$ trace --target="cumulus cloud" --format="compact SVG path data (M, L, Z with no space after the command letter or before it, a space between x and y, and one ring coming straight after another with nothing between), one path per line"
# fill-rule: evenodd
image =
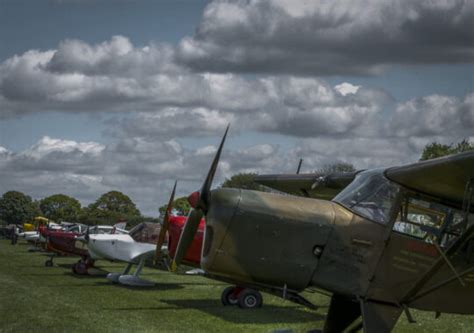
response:
M447 136L455 134L468 136L472 135L474 127L474 93L469 93L463 98L441 95L433 95L412 99L397 106L390 120L390 129L398 136L415 136L422 137L439 135L440 136Z
M303 137L322 135L346 135L357 133L365 135L374 135L378 131L381 113L386 105L393 103L393 98L384 91L355 86L346 83L342 86L331 87L325 80L293 77L263 77L244 84L251 85L255 90L248 89L249 99L243 94L235 99L240 101L240 106L236 104L228 108L190 107L165 107L156 112L142 112L133 117L127 117L120 122L120 128L130 136L145 136L149 138L159 138L181 133L185 136L194 136L211 135L217 133L230 122L234 131L244 132L251 130ZM234 90L230 88L224 93L231 96ZM260 102L252 104L252 95ZM253 94L258 91L258 97Z
M474 51L474 31L471 26L474 19L474 2L467 0L445 1L422 0L418 1L407 0L387 1L370 0L350 1L292 1L284 0L272 1L259 0L255 1L213 1L206 8L196 33L191 37L184 38L179 44L177 55L180 62L199 71L229 72L272 73L308 75L360 74L364 75L378 73L388 66L395 64L412 64L472 62Z

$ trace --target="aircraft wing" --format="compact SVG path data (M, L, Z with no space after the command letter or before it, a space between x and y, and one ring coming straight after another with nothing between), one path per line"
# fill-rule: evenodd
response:
M285 193L303 195L310 197L327 200L331 200L335 196L355 178L355 176L359 171L354 172L334 173L328 175L316 174L317 173L307 174L279 174L259 175L255 177L254 181L260 184Z
M474 181L474 151L472 151L430 160L404 166L388 168L385 172L386 177L393 181L413 190L453 202L462 204L463 200L466 183L470 180Z

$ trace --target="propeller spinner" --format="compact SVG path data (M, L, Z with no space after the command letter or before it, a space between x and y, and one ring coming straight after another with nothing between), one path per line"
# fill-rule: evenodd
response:
M229 125L228 125L217 151L206 178L199 192L194 192L187 198L193 208L193 209L188 216L187 220L180 237L177 248L176 253L171 266L171 270L175 271L178 265L180 264L192 242L197 231L200 222L203 216L207 214L210 202L210 190L224 144L229 129Z

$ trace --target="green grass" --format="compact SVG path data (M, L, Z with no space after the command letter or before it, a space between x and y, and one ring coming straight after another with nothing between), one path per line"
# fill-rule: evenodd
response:
M236 307L223 307L220 302L220 294L225 284L200 277L179 275L152 269L144 269L143 278L157 282L155 288L145 289L134 289L111 284L103 277L80 277L72 274L70 267L78 258L55 258L55 266L50 268L44 267L45 255L40 253L28 253L26 244L11 245L5 240L0 240L0 332L149 332L268 332L285 329L297 332L305 332L313 328L321 328L329 300L326 296L315 294L304 294L310 299L321 306L316 312L303 307L264 293L264 307L256 310L242 310ZM418 324L409 324L403 316L398 323L395 332L474 332L474 316L443 315L436 321L433 313L413 311ZM121 271L124 265L120 264L112 264L103 261L98 263L100 267L108 271Z

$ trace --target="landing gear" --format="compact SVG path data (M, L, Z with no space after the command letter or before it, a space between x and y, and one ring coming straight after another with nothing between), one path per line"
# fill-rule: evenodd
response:
M145 259L143 258L142 258L139 263L133 275L122 275L118 278L118 282L124 285L132 286L137 287L152 287L156 284L153 282L144 280L139 278L139 274L140 274L143 268L145 263Z
M72 266L72 269L73 273L80 275L89 275L89 268L93 267L94 263L94 261L87 258L86 259L82 259L80 260Z
M224 306L235 305L239 304L238 303L238 295L243 289L244 288L234 287L231 286L224 289L221 295L221 301Z
M252 289L244 289L239 295L238 299L238 303L239 307L245 309L249 309L258 308L262 306L263 302L263 298L260 292L257 291Z
M241 309L252 309L261 307L263 303L263 298L260 292L256 290L248 288L238 287L228 287L221 293L221 301L224 306L234 305L238 305Z
M53 265L53 258L51 257L50 259L46 260L44 264L46 268L47 267L52 267Z
M121 275L125 275L128 274L132 266L132 263L128 263L126 267L123 272L119 273L120 272L111 273L107 274L107 279L109 280L113 283L118 283Z

